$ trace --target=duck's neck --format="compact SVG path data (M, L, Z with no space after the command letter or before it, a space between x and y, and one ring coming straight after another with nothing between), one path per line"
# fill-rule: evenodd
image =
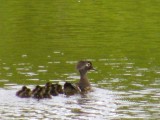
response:
M79 71L80 75L79 87L82 89L83 89L90 86L89 79L88 81L87 75L87 71Z

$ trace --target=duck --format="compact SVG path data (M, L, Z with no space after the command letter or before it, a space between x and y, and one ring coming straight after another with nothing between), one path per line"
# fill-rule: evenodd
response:
M36 85L36 87L32 90L32 94L33 96L36 92L37 94L37 91L39 91L41 87L40 85Z
M63 94L64 92L62 86L59 84L55 84L57 92L60 94Z
M32 94L32 93L31 89L27 88L24 93L23 98L30 98Z
M67 82L65 82L64 87L64 94L68 96L74 95L81 92L81 90L79 90L79 88L71 83Z
M30 98L32 94L31 89L26 87L27 86L23 86L22 89L17 92L16 95L21 98Z
M27 88L26 86L22 86L21 90L20 90L16 92L16 96L21 97L22 95L23 92L23 95Z
M47 87L46 89L45 87L45 91L43 95L43 98L50 98L51 100L52 97L50 93L51 89L51 87Z
M91 70L95 70L93 67L92 63L90 62L92 61L79 61L77 64L76 68L78 71L80 75L80 81L79 79L78 83L74 84L72 84L68 82L67 81L64 85L64 94L67 95L73 95L79 93L84 94L90 92L88 91L92 91L92 88L90 83L87 77L87 72Z
M33 96L33 98L35 98L39 100L40 99L44 98L44 96L43 96L45 92L45 87L40 87L40 88Z
M57 90L57 86L54 84L52 84L51 87L50 94L53 96L58 96L58 94L59 94Z

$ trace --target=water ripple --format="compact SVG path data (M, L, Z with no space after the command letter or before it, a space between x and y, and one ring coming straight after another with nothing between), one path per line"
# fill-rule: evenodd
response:
M22 119L22 118L27 120L32 119L43 119L47 118L68 119L87 119L96 118L105 119L105 117L110 117L114 114L116 114L115 112L118 106L117 107L116 101L116 97L113 92L97 88L95 88L95 92L93 92L83 97L79 95L68 97L63 96L65 95L59 95L58 97L54 97L51 99L46 99L38 101L32 98L28 99L22 99L15 96L15 90L9 90L1 89L0 92L0 96L5 96L0 101L0 110L2 114L1 113L0 119L9 119L13 118Z

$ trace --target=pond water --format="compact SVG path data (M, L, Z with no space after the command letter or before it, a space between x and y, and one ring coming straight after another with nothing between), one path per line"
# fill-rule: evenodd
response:
M160 36L160 15L160 2L156 0L149 1L139 0L130 1L130 0L113 1L109 0L90 0L86 1L82 0L73 0L69 1L61 0L54 0L38 1L15 0L11 1L1 1L0 8L0 13L1 17L0 24L0 108L0 119L5 120L9 120L14 119L19 120L21 119L26 120L35 119L33 120L46 119L46 120L53 119L63 120L75 119L85 120L92 119L98 120L139 119L154 119L156 120L160 118L160 44L159 40ZM51 99L45 99L38 101L32 98L22 99L15 96L16 91L20 89L24 85L32 88L36 85L43 85L48 81L63 85L67 80L74 83L78 81L79 75L75 68L76 63L80 60L87 60L92 61L93 65L97 70L88 73L88 77L93 87L94 91L84 96L77 95L69 97L64 95L60 95Z
M117 117L116 109L118 104L121 105L124 103L129 104L129 102L120 102L119 98L116 97L116 94L110 91L101 89L95 88L95 92L91 93L86 96L78 96L66 97L63 95L58 96L51 99L44 99L39 101L32 98L26 99L18 98L13 94L15 94L15 90L1 90L1 95L5 95L6 96L1 99L1 110L2 114L1 119L9 119L13 118L18 119L65 119L102 119L113 118ZM103 94L103 98L102 96L101 94Z

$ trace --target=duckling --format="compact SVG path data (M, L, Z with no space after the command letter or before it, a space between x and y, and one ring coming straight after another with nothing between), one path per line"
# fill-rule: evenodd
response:
M42 99L45 92L45 87L40 87L40 89L34 94L33 98L35 98L39 100L40 99Z
M32 94L31 89L27 88L24 93L23 99L24 98L30 98Z
M38 85L37 85L32 91L32 95L33 95L42 87Z
M51 99L52 98L50 93L51 89L51 87L47 87L46 89L45 87L45 91L43 95L43 98L50 98Z
M80 92L81 91L77 88L75 88L77 87L72 84L68 82L65 82L64 87L64 94L68 96L76 94Z
M21 97L22 96L22 92L23 94L27 88L28 87L24 86L21 88L22 89L16 92L16 96Z
M93 67L91 62L89 61L80 61L78 62L76 67L80 74L80 79L78 83L75 84L77 85L73 85L70 83L66 82L64 85L64 93L67 95L73 95L77 93L79 93L83 94L89 92L87 91L91 91L91 86L89 81L87 77L87 72L91 70L95 70Z
M53 84L52 83L51 88L50 94L53 96L58 96L57 87L57 86Z
M63 94L64 93L63 90L62 86L59 84L54 84L56 85L56 89L59 94Z

